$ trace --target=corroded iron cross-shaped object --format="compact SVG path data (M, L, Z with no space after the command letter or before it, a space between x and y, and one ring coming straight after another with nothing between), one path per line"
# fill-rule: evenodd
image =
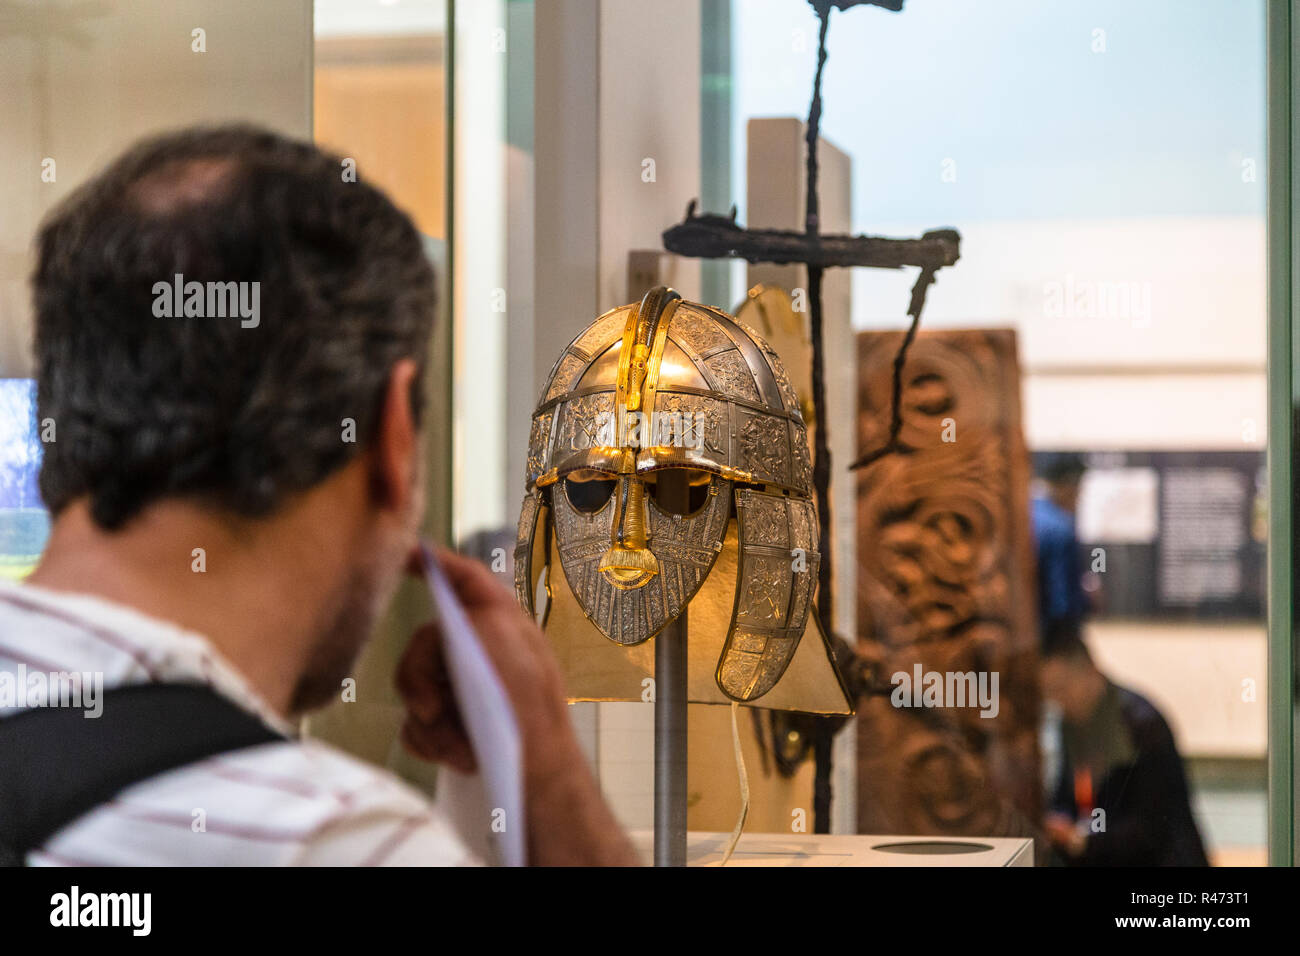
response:
M813 478L818 508L821 558L818 585L818 615L824 631L831 635L831 579L832 557L829 497L830 459L825 408L822 277L826 267L920 268L907 313L913 319L895 360L890 435L887 443L849 466L860 468L895 450L901 425L901 374L907 350L915 336L927 291L940 267L953 265L959 257L959 234L952 228L926 232L919 239L823 234L819 231L818 144L822 107L821 82L827 54L826 42L831 9L870 5L901 12L904 0L810 0L820 20L818 58L806 131L806 211L804 231L744 228L737 224L734 207L730 216L696 215L694 200L689 204L685 219L662 234L666 250L692 258L742 258L752 263L803 264L807 267L810 330L813 348L812 367L813 408L816 421Z
M809 0L819 17L818 58L806 131L806 194L804 231L743 228L737 223L734 207L730 216L697 215L692 200L684 220L663 233L663 244L668 251L694 258L743 258L751 263L804 264L807 270L811 337L813 349L811 375L815 421L813 480L818 512L820 561L817 594L817 614L825 634L833 635L831 586L833 550L831 545L829 487L831 469L825 394L822 289L823 270L831 267L920 268L907 310L912 321L893 362L891 418L888 441L851 464L850 469L863 467L896 450L902 423L901 401L903 365L919 324L927 290L941 267L954 265L959 256L960 235L950 228L928 231L918 239L822 234L819 227L818 144L822 108L821 83L827 54L826 42L831 9L870 5L901 12L904 0ZM815 832L829 833L831 740L839 723L820 719L813 738L816 769L814 801Z

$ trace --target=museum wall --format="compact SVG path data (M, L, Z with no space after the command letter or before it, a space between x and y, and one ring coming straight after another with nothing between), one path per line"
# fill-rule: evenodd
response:
M258 122L295 135L308 135L310 128L311 1L290 0L272 5L252 0L232 0L217 7L199 0L114 2L64 5L30 4L10 5L0 42L0 87L8 93L0 102L0 161L9 169L30 169L30 179L12 179L0 185L0 370L0 377L27 377L31 372L28 276L32 265L30 244L38 222L53 205L109 159L143 134L193 123L241 120Z

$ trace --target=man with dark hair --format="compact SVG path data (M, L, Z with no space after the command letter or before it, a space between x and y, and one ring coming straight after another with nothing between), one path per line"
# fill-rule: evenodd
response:
M53 421L56 439L45 446L40 488L53 520L47 550L26 584L0 587L0 669L101 673L110 689L197 684L213 692L203 706L245 740L251 715L262 743L207 755L114 790L125 774L112 766L93 788L103 799L38 843L10 855L43 864L311 864L476 862L447 817L395 777L294 732L295 720L337 695L413 551L422 514L421 394L435 299L432 272L413 224L378 189L343 177L341 162L310 145L247 126L182 131L140 143L67 199L41 227L34 279L39 419ZM444 552L440 559L510 696L522 731L530 861L537 863L616 864L636 862L630 844L605 804L570 727L557 666L544 637L483 566ZM414 634L397 676L408 710L402 738L415 753L469 771L475 766L443 668L438 632L430 626ZM11 706L0 727L19 728L30 713ZM58 771L76 779L86 768L71 760ZM36 785L12 774L0 789ZM16 840L11 821L0 821L0 835ZM66 739L94 731L69 726Z
M1044 696L1061 708L1064 754L1045 828L1054 846L1070 865L1128 865L1205 866L1208 860L1191 810L1185 772L1171 732L1160 712L1141 695L1113 683L1098 670L1082 640L1075 636L1054 641L1043 653L1040 670Z

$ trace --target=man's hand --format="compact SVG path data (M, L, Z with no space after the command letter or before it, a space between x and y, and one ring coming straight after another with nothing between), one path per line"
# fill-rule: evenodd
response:
M561 674L544 634L520 611L512 596L482 564L440 548L437 558L509 697L524 739L525 775L533 778L568 768L564 761L572 755L563 752L570 743L576 744L567 716ZM448 764L465 773L477 769L456 705L442 649L440 625L432 622L415 631L397 669L397 687L408 707L408 716L403 728L403 740L416 755Z
M638 862L634 850L606 805L586 762L569 721L561 674L550 645L540 629L520 610L513 597L484 565L441 548L437 558L509 696L523 739L525 797L529 822L529 859L536 864L634 865ZM409 710L402 731L403 742L415 755L442 762L466 773L477 768L455 701L442 652L439 626L430 623L415 632L399 664L396 684Z

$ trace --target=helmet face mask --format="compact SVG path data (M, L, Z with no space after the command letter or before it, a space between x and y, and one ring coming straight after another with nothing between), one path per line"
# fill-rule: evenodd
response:
M726 545L735 551L729 620L721 599L710 599L712 621L693 610L687 626L726 634L713 679L727 699L749 703L770 691L790 664L809 621L818 563L818 543L806 430L794 392L779 359L757 334L716 309L685 301L662 286L638 303L599 316L560 356L534 413L527 467L527 489L516 548L516 586L521 605L533 612L540 563L547 565L547 589L566 588L587 620L610 642L634 649L678 618L706 584ZM564 575L561 582L550 565L553 552Z
M683 517L666 513L648 496L644 479L632 474L618 477L608 498L597 511L586 513L574 505L575 490L584 484L567 479L551 486L550 503L559 557L566 581L585 613L607 638L621 644L638 644L652 637L676 618L702 585L721 549L730 511L729 481L711 475L707 504L697 515Z

